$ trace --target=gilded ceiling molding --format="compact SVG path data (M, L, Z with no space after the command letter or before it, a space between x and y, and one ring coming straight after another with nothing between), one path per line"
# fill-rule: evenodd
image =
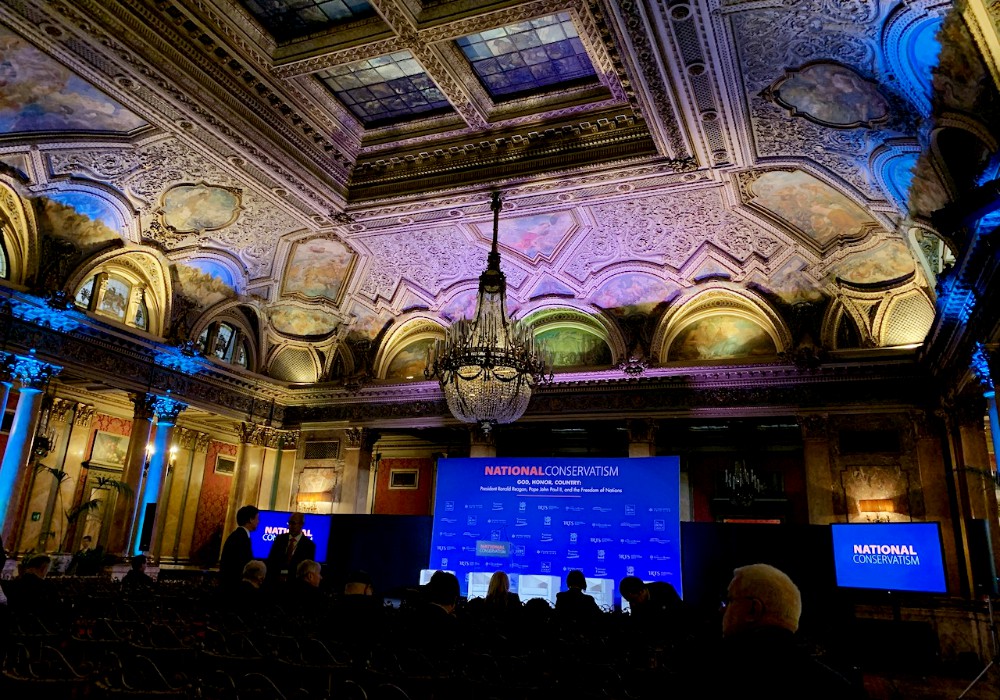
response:
M514 184L505 189L505 202L517 201L520 208L535 206L552 206L553 200L568 204L585 204L611 193L633 194L658 192L684 186L705 185L714 180L709 171L695 171L693 162L675 163L648 163L627 167L616 166L599 172L568 174L561 177L547 177L537 182ZM429 196L416 199L412 196L388 197L376 202L352 206L349 211L356 222L347 227L348 234L398 227L400 215L420 214L420 220L427 225L446 220L452 221L471 214L484 215L489 209L485 189L478 191Z
M899 87L924 116L930 116L932 108L930 97L930 85L924 85L926 76L919 75L916 66L908 59L915 54L918 47L913 43L920 39L921 32L930 30L934 25L939 23L944 15L954 5L953 0L911 0L895 7L885 21L882 37L882 50L889 67L897 79Z
M988 67L996 88L1000 89L1000 5L994 0L966 0L960 4L963 17Z
M128 1L130 12L122 6L82 0L70 6L59 2L61 20L93 38L85 45L67 41L74 53L57 52L73 70L93 80L112 97L145 116L149 113L162 127L199 141L216 152L225 152L236 146L247 160L258 162L263 170L280 178L269 187L284 186L300 195L312 214L343 206L341 200L329 197L338 187L331 185L329 175L341 172L341 183L346 179L347 160L342 158L340 164L325 151L315 149L305 125L291 127L298 115L284 117L267 102L258 102L259 91L250 92L241 76L244 70L238 62L223 60L209 47L200 42L189 40L189 34L175 31L175 22L151 11L144 3ZM296 145L298 153L312 153L315 160L328 162L325 185L307 182L296 173L306 172L301 163L279 162L281 148L263 146L260 139L252 139L251 123ZM180 87L188 84L187 78L175 72L172 79L165 79L162 72L189 65L192 59L217 79L212 85L228 85L228 91L204 87L214 94L211 109L192 97L193 92ZM45 10L30 8L26 3L19 6L29 22L51 24L54 17L52 3L46 3ZM139 53L154 46L159 53L155 69ZM36 32L32 35L47 49L56 46L51 37ZM122 39L142 42L138 48L121 43ZM222 114L222 104L232 110L230 117ZM94 67L80 59L85 55L95 62ZM263 115L276 116L266 125ZM164 55L171 56L172 61L161 61ZM190 49L183 56L178 47ZM87 20L80 12L88 12ZM116 76L110 83L108 75ZM89 18L99 18L99 24Z
M32 277L38 266L38 249L39 245L37 225L34 212L30 206L25 206L26 202L9 183L9 177L4 173L0 173L0 230L3 234L9 272L8 276L11 283L24 284Z
M281 93L259 76L254 75L255 80L247 80L248 70L225 53L220 56L216 51L221 47L208 32L192 32L185 24L192 21L203 24L203 20L186 12L184 6L169 5L180 11L172 18L162 3L155 12L140 0L124 0L129 12L118 12L115 21L123 22L148 47L172 59L169 64L158 63L161 72L194 61L216 80L202 86L213 93L213 111L224 104L246 124L252 124L265 133L271 129L292 145L295 151L308 155L311 162L327 162L329 167L328 175L339 179L342 184L351 159L330 157L336 154L326 148L325 137L308 124L295 112L275 108L281 101ZM110 20L112 8L98 2L95 8L89 0L80 0L80 4L98 16L103 12L105 21ZM310 188L314 195L328 195L321 187ZM237 136L240 132L232 129L231 136ZM293 181L303 182L293 175Z

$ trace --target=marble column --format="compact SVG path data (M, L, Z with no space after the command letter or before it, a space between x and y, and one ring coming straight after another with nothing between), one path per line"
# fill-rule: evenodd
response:
M152 454L142 490L142 497L138 504L139 509L133 550L136 555L140 553L140 541L148 519L152 517L152 528L149 542L150 552L154 561L158 560L159 529L166 520L164 512L157 512L156 504L163 504L164 488L170 457L170 448L172 432L178 415L188 406L172 397L168 396L158 397L154 400L153 405L156 422Z
M294 504L290 502L295 463L294 455L299 435L299 431L272 429L268 437L268 447L275 451L272 476L269 486L269 492L266 499L261 498L269 510L297 510ZM290 461L285 453L287 451L293 452Z
M496 458L496 448L495 433L491 431L490 433L486 434L477 426L469 426L470 444L469 458Z
M141 481L147 458L152 429L155 395L146 393L130 393L129 397L134 406L131 430L121 480L126 492L118 494L115 503L111 528L108 540L107 551L118 556L128 556L135 526L139 491Z
M267 431L265 427L254 423L243 422L235 425L240 443L233 477L231 483L223 536L223 541L236 526L236 513L242 506L256 503L256 496L248 502L248 488L255 465L259 468L262 461Z
M178 441L182 450L187 451L186 469L182 470L178 467L175 473L175 492L179 490L179 503L176 513L176 522L172 547L172 557L175 562L182 558L188 558L190 554L190 544L193 536L198 503L198 495L201 491L210 436L197 431L181 429L182 435ZM183 471L183 485L179 477Z
M958 553L955 539L952 535L954 527L942 440L942 427L935 418L922 411L915 411L910 414L915 440L915 454L924 504L924 516L927 521L939 521L941 525L942 541L946 566L947 589L952 592L956 592L961 588L958 565Z
M798 417L803 439L803 458L805 471L807 504L810 524L829 524L837 521L833 500L834 480L831 464L831 455L828 416L824 414L806 414Z
M341 499L336 512L349 514L366 512L369 480L372 458L372 448L378 436L373 431L362 428L348 428L344 433L345 440L343 454L344 466L341 485Z
M7 443L0 466L0 525L5 543L16 541L14 512L20 497L20 491L27 482L25 478L31 456L33 439L40 415L42 400L42 391L49 379L60 371L61 367L36 360L33 349L28 355L17 355L11 369L11 377L20 383L18 402Z
M627 428L629 437L628 454L629 458L648 457L656 457L656 434L658 426L655 421L644 419L633 419L627 421Z
M994 571L1000 561L1000 524L998 518L995 482L991 476L990 462L984 423L984 415L991 400L987 395L985 406L979 401L970 401L968 406L956 412L958 433L962 443L962 451L964 462L962 473L955 477L964 481L962 491L965 495L966 518L982 520L988 528L992 549L989 553L977 551L970 551L971 558L992 556ZM974 581L975 586L988 585L983 581ZM970 550L976 542L969 541Z

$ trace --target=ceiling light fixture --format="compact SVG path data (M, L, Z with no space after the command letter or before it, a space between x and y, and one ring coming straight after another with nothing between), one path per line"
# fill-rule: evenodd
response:
M545 362L535 350L533 333L530 327L508 317L506 310L506 280L500 266L498 247L498 232L501 201L499 192L493 192L491 207L494 214L492 247L486 269L480 277L475 320L457 320L446 332L445 340L436 342L425 370L425 378L438 377L451 412L459 421L478 424L486 434L496 425L512 423L523 415L528 405L534 385L552 381Z

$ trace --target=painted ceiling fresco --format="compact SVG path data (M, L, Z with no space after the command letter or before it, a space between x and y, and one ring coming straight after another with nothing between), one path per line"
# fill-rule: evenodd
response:
M386 379L397 381L420 381L424 380L423 372L427 365L429 354L436 341L432 338L426 338L409 343L395 355L390 363L386 373Z
M269 318L274 329L283 334L297 336L320 336L329 334L336 328L338 321L335 316L320 309L307 309L289 305L279 305L269 310Z
M503 248L521 255L533 262L541 258L550 259L556 249L567 237L577 225L570 211L563 211L550 214L545 214L523 217L501 219L498 234L498 242ZM481 223L477 227L481 235L488 240L492 238L492 223Z
M650 275L641 273L627 273L618 276L604 284L591 299L593 303L602 308L622 316L634 313L649 313L658 304L665 301L669 298L670 287L662 281Z
M163 196L162 216L164 225L180 232L192 232L205 231L223 228L233 223L239 214L240 202L238 194L229 189L201 184L195 185L180 185L169 189Z
M672 342L667 356L670 361L718 360L760 356L772 356L777 352L773 339L757 324L743 317L724 313L719 313L692 322L683 328Z
M117 217L107 202L93 195L82 192L67 191L48 194L38 198L42 223L45 231L51 235L68 241L84 252L98 249L113 241L121 240L120 225Z
M872 217L842 193L806 172L799 170L766 172L752 182L752 203L776 216L803 233L820 246L825 246L841 237L858 237L866 227L874 224Z
M146 121L128 110L17 35L0 25L0 134L11 133L84 131L93 132L130 132L147 125Z
M865 80L849 67L836 64L821 63L811 65L792 71L770 90L778 103L791 110L793 114L802 115L826 126L841 128L869 126L888 117L890 104L879 92L876 85Z
M542 331L536 334L536 342L543 348L549 363L556 370L607 365L612 363L611 351L605 341L592 333L577 328L562 327Z
M601 3L487 3L444 30L436 2L402 29L364 2L216 2L227 11L210 20L199 3L180 0L194 23L223 23L209 32L220 43L235 35L260 45L200 47L185 34L166 37L183 51L218 68L220 56L257 55L264 68L247 66L238 86L226 77L186 73L189 63L165 66L159 81L120 60L100 66L89 52L52 37L71 33L103 56L107 43L54 15L53 30L18 35L2 26L29 26L16 7L0 6L0 151L20 192L33 192L38 226L89 251L116 241L154 247L176 270L176 291L202 311L231 299L257 310L268 344L254 355L279 358L274 374L297 382L339 351L359 373L377 353L387 378L406 382L424 360L424 341L392 348L371 347L414 315L445 325L475 316L477 279L485 266L492 232L489 192L502 190L499 243L511 314L570 306L602 319L616 342L570 327L541 331L558 368L600 368L617 364L621 348L688 363L771 358L781 350L759 322L720 308L659 336L673 338L667 353L649 347L650 330L699 289L752 290L762 318L789 318L789 308L815 308L816 324L849 286L882 285L933 299L932 285L909 247L903 216L939 207L946 192L921 154L919 130L923 91L947 78L954 100L982 104L983 67L956 60L949 76L935 68L936 52L950 57L969 36L916 3L816 0L782 4L705 1L674 12L663 2L628 22ZM159 52L130 35L143 58L160 58ZM122 105L145 104L154 127ZM374 32L393 29L392 46ZM888 31L901 15L906 32Z
M204 310L223 300L232 298L236 295L229 273L222 267L209 261L204 261L191 264L180 263L176 265L177 279L180 293L195 301L198 308Z
M324 298L334 302L338 300L355 257L352 251L341 242L324 238L319 238L295 244L283 277L283 294L298 295L309 298Z

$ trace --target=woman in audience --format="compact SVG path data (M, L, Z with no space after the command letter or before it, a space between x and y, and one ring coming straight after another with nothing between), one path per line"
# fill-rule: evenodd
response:
M467 611L470 616L479 617L507 618L521 610L521 602L519 596L515 593L510 592L510 583L508 575L502 571L496 571L491 578L486 597L471 599L467 606Z

